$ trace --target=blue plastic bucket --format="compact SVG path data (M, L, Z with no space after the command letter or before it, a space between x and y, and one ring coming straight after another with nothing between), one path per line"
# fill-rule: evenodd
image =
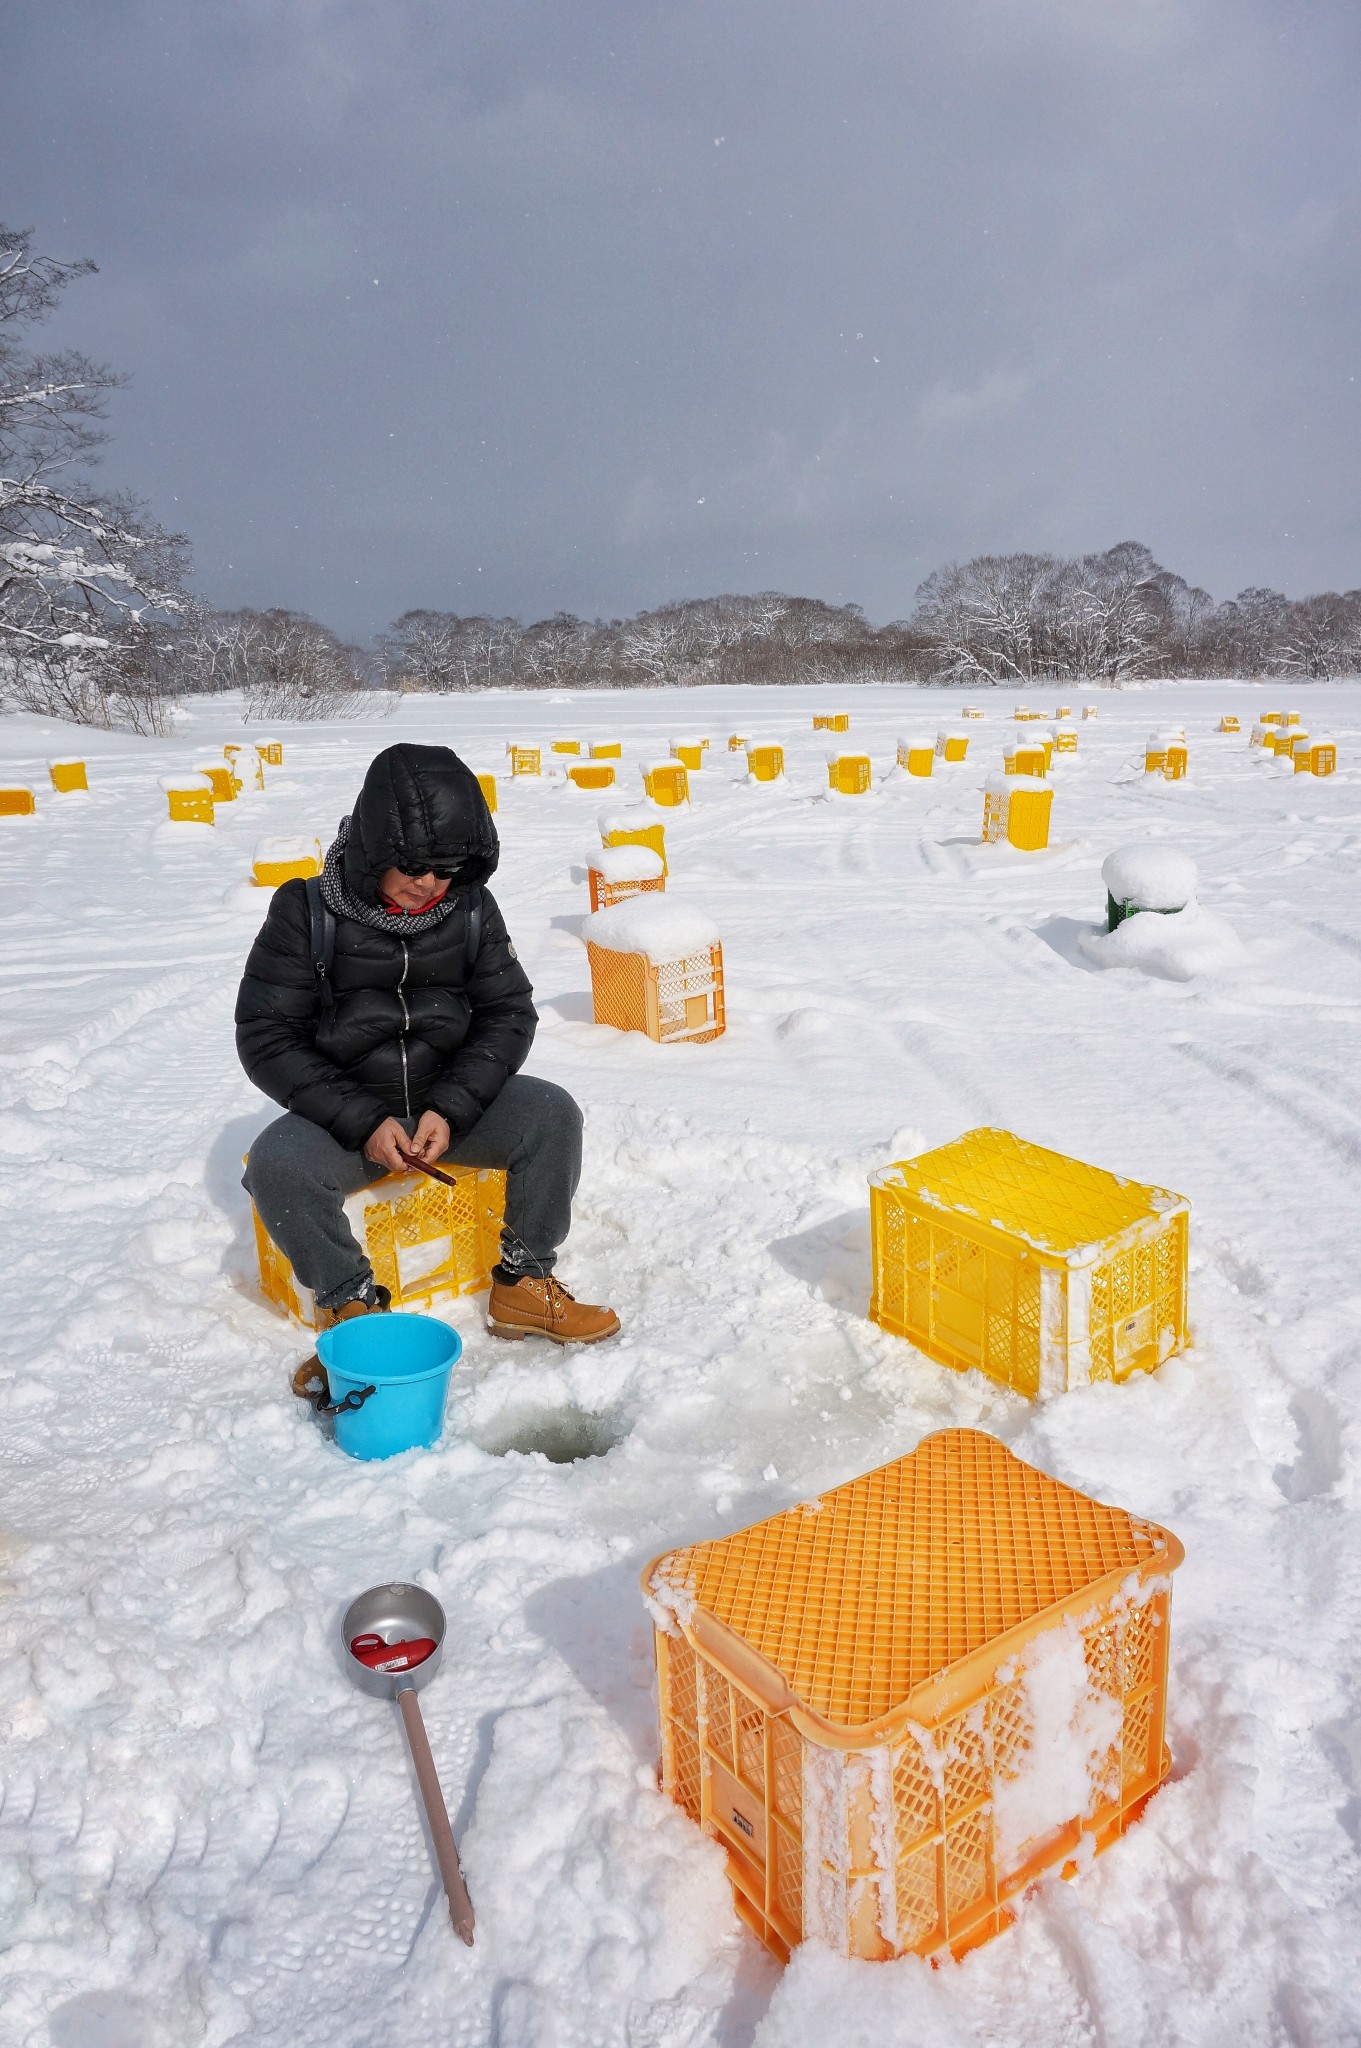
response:
M441 1432L451 1371L461 1354L461 1339L455 1330L431 1317L410 1313L376 1313L339 1323L319 1335L316 1349L326 1372L333 1404L373 1389L357 1408L342 1408L335 1416L335 1440L340 1449L359 1460L376 1460L436 1442Z

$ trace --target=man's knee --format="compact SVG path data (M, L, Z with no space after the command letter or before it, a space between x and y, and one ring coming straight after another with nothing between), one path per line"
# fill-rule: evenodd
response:
M302 1180L326 1181L335 1177L333 1155L341 1152L326 1132L290 1112L265 1127L250 1144L243 1184L253 1196L267 1198L272 1190L295 1186Z
M517 1106L524 1140L533 1148L548 1142L579 1149L583 1130L583 1119L580 1107L568 1091L557 1084L532 1076L517 1077L519 1099Z

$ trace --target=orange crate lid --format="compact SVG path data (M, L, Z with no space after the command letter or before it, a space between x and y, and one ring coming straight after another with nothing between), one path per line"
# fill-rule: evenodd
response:
M663 1554L643 1574L644 1591L690 1639L777 1713L789 1708L832 1746L852 1746L908 1719L930 1722L985 1690L1005 1637L1015 1649L1066 1610L1081 1617L1121 1591L1131 1572L1144 1579L1169 1573L1183 1558L1179 1540L1154 1524L1091 1499L1014 1457L999 1441L977 1431L950 1430L929 1436L913 1453L733 1535Z
M963 1216L1028 1243L1039 1253L1065 1259L1138 1225L1190 1209L1185 1197L1155 1186L1141 1184L1032 1143L1001 1129L979 1128L947 1144L885 1168L871 1176L871 1186L902 1190L920 1205Z

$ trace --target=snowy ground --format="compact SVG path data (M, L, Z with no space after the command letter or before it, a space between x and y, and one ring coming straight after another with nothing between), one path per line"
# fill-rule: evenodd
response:
M18 718L0 723L0 775L40 784L37 819L0 821L0 1152L8 1227L0 1391L0 2043L5 2048L375 2048L404 2037L449 2048L839 2048L1357 2042L1361 2037L1356 1845L1361 1828L1358 1170L1361 1159L1361 688L1216 685L1104 694L1076 758L1056 761L1052 850L1027 858L977 845L984 776L999 765L1011 696L991 695L968 762L921 784L890 770L897 733L940 724L959 700L897 688L842 692L878 777L870 797L829 799L807 691L406 701L392 719L283 732L287 765L208 830L164 825L157 777L240 732L230 705L204 705L165 743L89 735L89 798L45 794L45 757L72 751L72 730ZM725 937L729 1033L713 1046L664 1049L593 1026L579 920L599 800L559 785L502 784L500 897L543 1017L530 1068L570 1086L588 1111L588 1164L564 1275L581 1295L618 1304L623 1341L579 1356L495 1344L468 1300L452 1313L467 1345L442 1445L376 1468L346 1461L286 1390L302 1341L255 1294L239 1157L272 1108L244 1081L231 1048L234 985L264 902L246 881L255 840L291 830L329 836L373 751L399 737L441 740L496 768L510 734L624 736L623 798L641 799L637 764L693 730L716 740L689 813L667 824L675 894L712 914ZM904 1451L944 1424L980 1425L1068 1482L1170 1525L1187 1547L1173 1597L1172 1780L1136 1830L1075 1883L1042 1886L1013 1930L956 1966L855 1965L808 1946L782 1974L733 1920L718 1854L655 1792L651 1647L636 1572L660 1548L735 1528ZM867 1171L985 1121L1187 1194L1193 1203L1193 1348L1151 1379L1072 1393L1041 1408L937 1367L868 1323ZM389 1576L420 1576L449 1610L447 1666L423 1699L480 1918L477 1948L461 1949L436 1898L393 1710L355 1693L336 1662L337 1614L354 1591ZM1203 904L1244 939L1244 960L1207 982L1098 967L1081 945L1101 921L1104 854L1153 835L1200 863ZM1275 772L1246 747L1253 709L1282 698L1341 741L1331 781ZM1188 727L1191 780L1167 786L1140 773L1145 732L1174 718ZM759 788L721 748L733 728L786 741L790 780ZM1212 734L1220 710L1239 711L1242 737Z

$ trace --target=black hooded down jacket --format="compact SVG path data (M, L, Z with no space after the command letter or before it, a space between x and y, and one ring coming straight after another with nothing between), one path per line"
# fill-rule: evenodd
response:
M323 1013L314 969L306 885L295 880L280 886L247 960L236 1007L237 1051L252 1082L280 1104L325 1128L348 1150L359 1150L384 1118L437 1110L457 1137L471 1128L527 1056L537 1022L530 986L485 883L500 858L495 828L474 773L448 748L399 743L372 761L354 810L343 856L343 879L349 894L378 909L378 877L391 866L418 873L432 868L457 869L451 888L463 901L438 925L406 938L337 916L331 1011ZM483 908L480 943L468 969L469 914L477 897Z

